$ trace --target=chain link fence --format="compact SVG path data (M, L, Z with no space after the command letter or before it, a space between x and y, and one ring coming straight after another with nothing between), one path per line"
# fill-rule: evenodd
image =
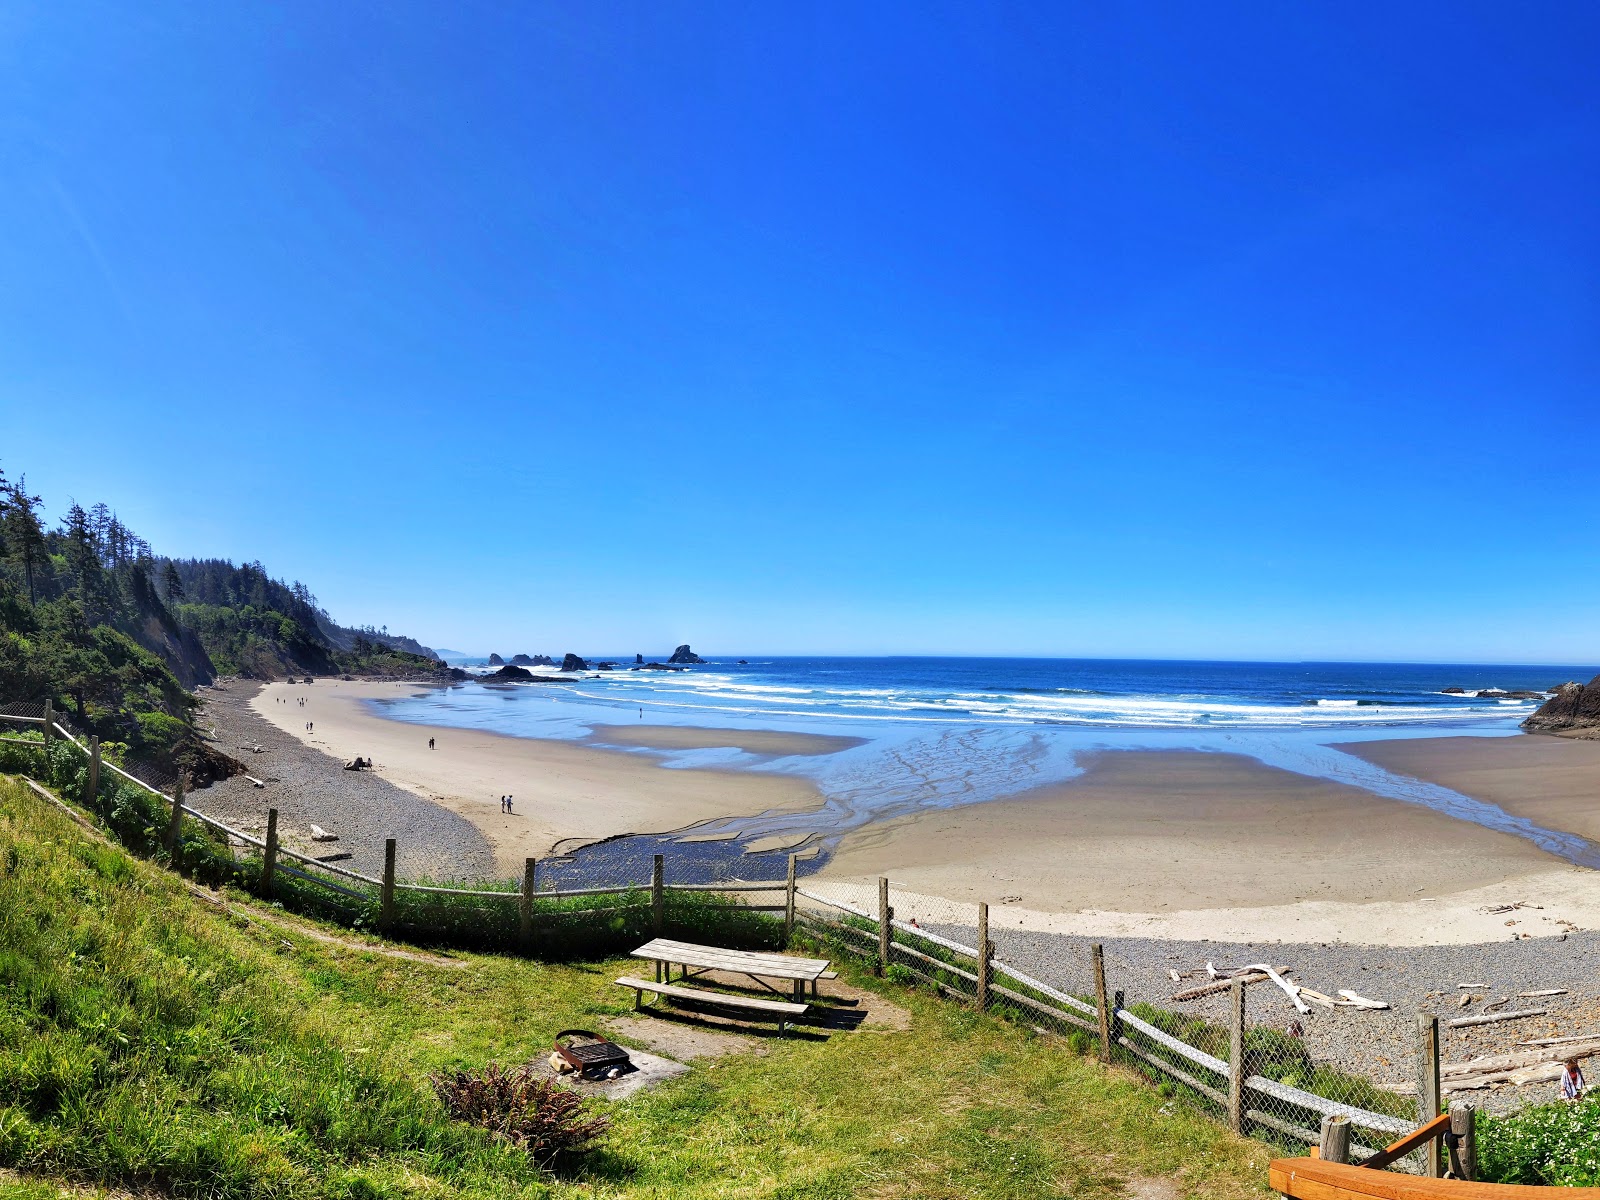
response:
M1225 978L1209 979L1195 989L1237 995L1234 1018L1222 1023L1148 1003L1126 1003L1119 989L1115 964L1108 967L1099 946L1076 947L1067 939L1042 939L1010 929L985 906L899 890L880 879L877 887L854 881L805 879L796 890L796 923L801 929L902 983L926 987L956 1002L979 1004L1040 1034L1059 1036L1078 1053L1094 1053L1142 1073L1165 1097L1197 1108L1292 1155L1319 1141L1324 1117L1341 1118L1349 1124L1351 1161L1362 1162L1419 1125L1418 1101L1380 1088L1367 1079L1315 1063L1296 1033L1248 1021L1247 987L1280 987L1263 972L1243 972L1239 984ZM1417 1173L1425 1170L1427 1149L1419 1149L1391 1164L1395 1169ZM1284 981L1298 1006L1304 1004L1293 982Z

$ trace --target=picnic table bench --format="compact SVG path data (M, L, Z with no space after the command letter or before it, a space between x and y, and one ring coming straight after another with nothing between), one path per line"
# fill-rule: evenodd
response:
M671 966L678 965L683 980L710 970L744 975L760 986L776 992L765 980L772 979L791 981L794 1001L803 1001L805 987L829 973L830 960L806 958L775 953L742 951L657 938L632 952L632 956L653 961L656 965L658 981L670 982Z
M780 1033L785 1032L791 1019L804 1016L809 1007L803 1000L807 983L815 990L817 979L834 976L829 961L770 953L740 951L656 938L633 952L631 956L655 962L656 976L655 982L629 977L617 978L616 985L634 988L637 1008L645 991L668 999L712 1004L778 1017ZM792 982L792 999L782 1000L703 990L671 983L671 967L678 965L680 981L711 971L744 975L779 998L784 994L767 982L768 978Z

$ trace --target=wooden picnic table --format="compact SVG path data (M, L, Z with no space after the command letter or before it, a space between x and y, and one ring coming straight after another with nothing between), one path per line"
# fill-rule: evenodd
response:
M683 979L709 970L745 975L764 988L781 995L766 979L792 980L794 1001L802 1001L807 983L815 987L816 981L829 972L831 961L772 953L740 951L657 938L632 952L632 956L656 963L657 981L671 983L670 972L673 963L679 966Z

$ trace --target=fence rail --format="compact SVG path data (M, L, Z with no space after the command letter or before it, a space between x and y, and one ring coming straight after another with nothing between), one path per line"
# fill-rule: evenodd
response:
M1000 956L989 933L987 904L976 905L977 946L895 915L888 879L880 879L876 913L853 894L827 894L819 884L797 885L795 856L790 855L787 881L666 882L663 855L655 855L650 880L597 887L538 889L537 860L527 859L521 884L512 890L411 883L395 878L396 841L387 840L382 878L336 866L282 845L277 836L277 809L269 808L265 839L232 827L186 804L182 779L172 781L171 794L102 758L98 739L81 740L44 705L38 717L14 704L0 710L0 721L40 726L44 740L14 739L47 749L55 733L89 759L91 788L97 787L102 767L170 805L167 847L174 848L183 816L261 851L260 890L271 897L278 874L377 910L379 928L394 925L397 895L483 900L493 904L518 904L522 936L526 941L535 924L535 903L587 897L634 898L603 908L541 908L539 922L650 909L650 926L660 933L667 893L727 897L727 907L758 913L782 913L785 942L798 924L873 964L880 973L904 972L951 998L983 1007L1002 1004L1098 1046L1105 1061L1118 1058L1162 1082L1178 1086L1187 1098L1223 1111L1235 1131L1316 1143L1318 1122L1333 1118L1376 1134L1404 1134L1415 1127L1418 1117L1376 1111L1260 1074L1245 1049L1245 987L1235 980L1227 1059L1191 1044L1156 1022L1126 1008L1121 993L1109 990L1100 946L1093 946L1080 994L1052 984ZM742 893L784 892L782 904L752 905L733 900ZM1404 1165L1411 1170L1437 1170L1438 1154L1418 1150ZM1433 1038L1419 1040L1419 1054L1433 1054L1432 1078L1438 1079L1436 1021ZM1438 1113L1437 1087L1417 1105L1422 1121ZM1359 1161L1379 1151L1352 1141L1351 1156ZM945 923L958 929L970 926L964 914ZM365 885L362 892L330 877ZM1365 1139L1382 1147L1385 1137ZM330 895L327 902L349 909Z
M1089 1034L1106 1060L1125 1055L1124 1061L1185 1090L1191 1099L1224 1114L1237 1131L1282 1141L1317 1143L1320 1123L1336 1117L1375 1135L1406 1134L1416 1126L1416 1118L1373 1110L1270 1078L1252 1069L1245 1043L1243 985L1236 983L1235 1022L1228 1059L1193 1045L1128 1008L1106 985L1100 946L1091 947L1092 984L1077 997L1000 958L988 934L987 905L976 905L978 946L894 915L888 880L880 880L878 912L863 905L860 894L829 894L816 885L794 888L798 899L807 903L796 919L807 930L875 963L880 973L903 972L936 988L941 995L981 1006L1004 1003L1077 1036ZM1359 1161L1376 1153L1391 1138L1375 1136L1350 1144L1352 1160ZM1402 1165L1411 1170L1425 1170L1424 1156L1416 1155Z
M53 735L76 748L90 763L90 787L96 789L103 769L170 806L167 850L175 846L184 817L261 852L261 891L270 898L280 875L378 908L379 927L394 923L398 895L480 900L520 907L524 939L531 933L534 916L541 921L632 911L649 906L656 929L661 929L666 894L681 893L705 897L703 904L762 914L793 914L793 873L788 882L730 880L716 883L674 883L666 881L663 855L655 855L651 878L598 887L537 888L537 860L526 859L523 881L512 888L447 886L404 881L395 876L395 840L386 843L384 876L376 877L330 863L283 845L276 836L278 810L270 807L265 838L234 827L188 804L181 779L170 779L165 789L102 757L98 738L80 736L51 705L23 704L0 705L0 722L39 727L44 738L0 738L4 741L49 751ZM623 902L600 908L533 909L533 903L583 898L617 897ZM740 894L786 892L782 904L752 905L737 900ZM329 876L360 884L375 891L367 892L348 887ZM783 927L786 938L793 924L787 918ZM306 870L289 866L285 859L301 864Z

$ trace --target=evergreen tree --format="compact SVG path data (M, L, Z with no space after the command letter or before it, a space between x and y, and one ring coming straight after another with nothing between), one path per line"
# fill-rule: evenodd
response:
M163 584L166 600L169 607L174 607L183 599L185 594L183 585L175 564L169 559L166 564L163 576Z
M45 558L45 537L43 527L38 516L38 508L42 503L41 496L28 494L25 475L6 489L5 523L8 552L23 568L28 588L30 604L37 604L36 571Z

